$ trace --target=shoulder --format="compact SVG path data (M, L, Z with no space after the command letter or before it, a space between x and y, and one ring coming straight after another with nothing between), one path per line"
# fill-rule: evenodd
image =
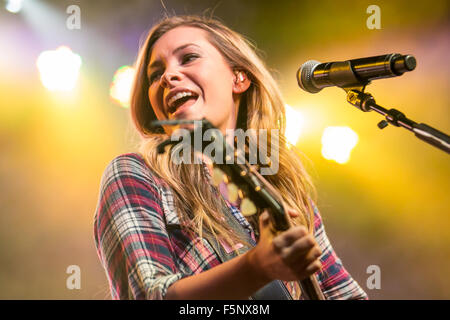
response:
M324 223L322 216L318 207L316 203L311 200L310 201L311 203L313 208L314 218L314 235L319 244L322 248L327 247L329 242L326 235Z
M311 200L312 208L313 206L314 220L314 228L316 231L322 227L323 226L323 222L321 214L318 208L316 203Z
M317 233L319 229L321 229L323 226L323 222L321 214L315 201L310 197L308 197L308 199L313 211L313 213L310 217L314 220L313 221L314 232Z
M98 218L125 217L132 219L137 216L151 212L159 217L163 215L163 197L166 184L155 174L147 164L142 155L135 153L126 153L115 157L109 162L104 171L101 179L99 197L96 212Z
M126 153L117 156L110 161L103 172L102 181L102 185L108 184L114 181L121 180L129 183L133 181L138 182L150 183L156 187L162 183L160 180L147 164L143 156L138 153Z
M126 153L117 156L108 163L101 178L99 194L100 202L116 200L128 202L132 201L145 202L152 201L154 205L161 206L162 196L166 194L167 183L156 175L156 173L150 168L142 155L138 153Z
M142 173L143 170L147 169L147 166L143 156L138 153L126 153L117 156L110 161L106 167L105 172L111 173L113 172L118 173L122 173L126 172L131 173Z

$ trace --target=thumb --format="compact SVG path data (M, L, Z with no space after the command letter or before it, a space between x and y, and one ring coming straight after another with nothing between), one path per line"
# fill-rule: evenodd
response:
M271 223L269 214L267 210L267 209L260 214L259 219L259 226L260 232L261 234L266 232L269 231L270 231L270 227Z
M296 210L292 208L288 208L287 210L290 217L293 218L298 217L299 215L299 214Z

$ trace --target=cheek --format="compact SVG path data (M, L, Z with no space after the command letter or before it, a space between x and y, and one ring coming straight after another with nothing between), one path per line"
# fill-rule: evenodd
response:
M158 93L151 89L151 86L148 91L148 98L151 106L155 114L158 119L165 119L165 117L164 113L162 109L162 98L159 98Z
M213 99L214 103L216 99L220 99L221 103L225 99L232 97L232 82L233 74L229 67L225 63L220 56L214 56L201 64L196 65L192 71L191 76L205 91L204 93L207 98Z
M219 125L232 115L234 107L232 89L232 77L229 75L230 71L216 65L205 68L201 78L204 92L204 101L206 105L202 111L206 117L210 119L215 125Z
M209 75L204 77L205 81L204 82L204 87L206 90L205 94L207 98L209 98L210 102L217 104L218 103L223 107L227 107L223 104L227 104L233 101L231 80L225 75L223 70L217 68L216 72L209 72Z

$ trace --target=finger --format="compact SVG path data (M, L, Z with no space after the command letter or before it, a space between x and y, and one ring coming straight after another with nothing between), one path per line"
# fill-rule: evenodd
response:
M281 255L282 259L286 262L293 265L306 265L310 263L316 259L321 256L322 252L320 248L311 234L294 242L291 246L287 247L282 250Z
M305 226L295 226L284 232L274 238L274 244L276 249L281 250L285 247L289 246L295 242L296 241L308 235L308 232Z
M315 273L321 269L322 267L322 265L320 261L318 259L310 264L305 268L305 273L308 273L306 274L311 275Z
M320 256L321 258L322 252L321 250L317 245L312 248L312 249L308 251L304 257L300 258L301 259L303 260L304 266L306 266L314 262L315 261L320 261ZM301 263L301 261L298 262Z

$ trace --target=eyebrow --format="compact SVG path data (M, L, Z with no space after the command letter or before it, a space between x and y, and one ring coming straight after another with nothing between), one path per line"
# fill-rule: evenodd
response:
M189 43L182 45L173 50L172 54L178 53L177 52L182 50L187 47L191 46L195 46L199 48L200 48L199 46L193 43ZM147 70L149 70L156 67L161 65L162 64L161 60L156 60L150 65L149 66Z

